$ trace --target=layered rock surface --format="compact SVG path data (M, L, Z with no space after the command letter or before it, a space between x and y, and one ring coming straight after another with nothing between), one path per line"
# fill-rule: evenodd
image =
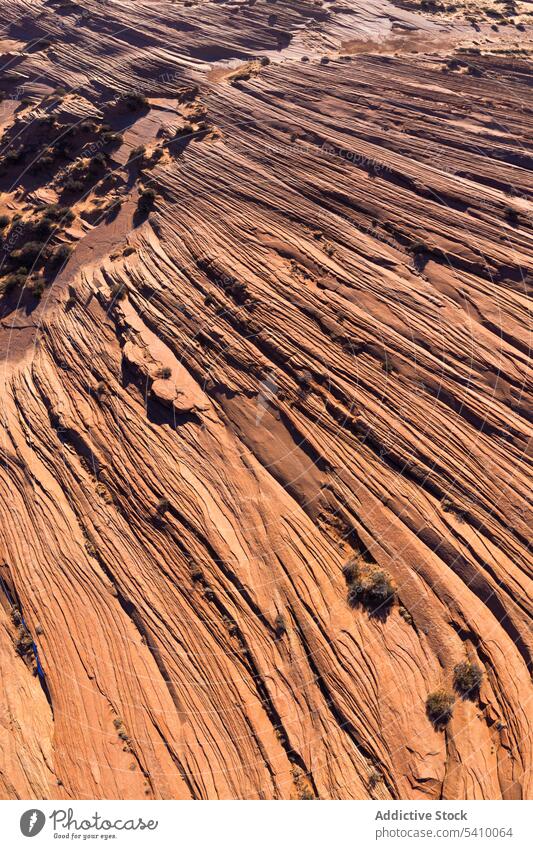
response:
M43 109L67 123L106 118L123 136L107 162L121 206L108 215L98 183L69 200L76 217L65 231L74 253L36 303L5 295L0 330L2 405L0 448L0 794L5 798L521 798L531 796L531 412L530 331L532 164L531 66L526 29L497 32L481 21L478 34L463 17L419 14L418 5L381 2L295 3L9 2L4 11L2 118L6 143L30 136ZM342 568L348 559L389 572L395 588L395 603L380 616L349 606ZM66 165L28 185L23 167L4 173L2 207L26 215L60 199ZM446 730L435 729L426 716L426 695L442 687L453 693L453 666L467 659L484 670L478 697L457 700ZM149 99L139 113L116 112L116 98L135 90ZM156 193L151 211L138 211L138 194L150 186Z

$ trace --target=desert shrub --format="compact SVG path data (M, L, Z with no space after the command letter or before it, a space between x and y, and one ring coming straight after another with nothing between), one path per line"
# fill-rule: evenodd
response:
M44 238L49 235L56 226L55 222L47 216L44 216L36 222L34 226L34 234L40 238Z
M391 605L394 600L395 592L391 577L385 570L372 566L359 571L349 584L348 599L350 606L355 607L360 604L370 610L375 611L379 609L384 610Z
M80 130L93 133L97 130L98 126L97 122L93 119L88 118L83 120L79 125Z
M92 157L89 163L89 172L93 173L101 171L106 165L106 159L105 155L101 152L99 152Z
M53 166L54 160L52 153L48 153L44 154L34 161L31 166L31 172L34 173L49 169Z
M76 178L72 177L68 177L63 184L63 188L68 191L73 192L78 192L82 191L84 187L84 183L80 180Z
M111 199L105 209L106 214L108 219L112 219L117 215L121 208L123 204L123 198L119 197Z
M72 247L66 244L62 244L55 249L51 257L51 261L54 266L58 266L63 264L70 256L72 252Z
M6 226L7 227L10 222L10 220L9 216L5 215L0 215L0 229L4 230Z
M21 161L25 156L25 152L22 147L17 149L10 149L4 154L3 161L6 164L15 164Z
M161 516L165 514L169 510L170 506L169 500L165 497L161 497L158 501L156 505L156 510L157 514Z
M117 732L118 736L122 741L127 742L131 739L130 738L125 727L123 720L119 716L113 720L113 724Z
M111 299L114 301L117 300L123 300L126 296L126 291L122 283L116 282L110 288Z
M31 286L30 290L34 297L38 300L41 298L45 288L45 281L41 278L39 278L33 282Z
M358 566L356 560L352 558L343 566L342 572L345 579L348 584L350 584L359 578L360 571Z
M13 605L10 610L11 619L13 624L17 626L21 624L22 618L20 610L14 605Z
M505 212L505 216L509 223L516 227L519 221L519 216L517 210L512 207L506 207Z
M27 269L21 266L16 272L8 274L0 280L0 295L7 294L13 290L24 286L27 280Z
M146 97L142 94L138 92L130 92L122 96L121 100L127 108L133 111L145 108L149 105Z
M194 134L194 129L191 123L185 123L182 128L178 131L177 136L182 138L184 137L188 137Z
M428 695L426 702L426 712L429 719L436 727L440 727L446 725L453 715L453 709L454 699L453 695L441 689L433 692Z
M400 616L405 620L407 624L412 625L414 621L412 616L406 608L402 606L399 607L399 612Z
M123 135L119 132L105 131L101 137L103 144L110 145L114 147L122 144L123 140Z
M157 370L157 377L161 379L168 379L170 378L172 373L171 368L167 366L168 367L163 367Z
M483 677L482 669L479 665L466 661L460 663L454 667L454 687L461 695L469 697L475 697L479 690Z
M146 148L143 144L131 149L129 156L128 161L142 160L146 151Z
M55 221L61 221L62 224L69 224L74 220L75 216L73 212L67 207L56 204L52 204L45 207L43 210L45 216Z
M142 212L148 212L153 206L156 195L155 190L148 188L140 193L138 201L138 209Z
M282 614L278 614L275 619L274 625L275 635L278 640L282 638L285 634L287 630L285 620Z
M34 241L29 241L23 245L20 249L13 251L12 256L13 258L22 263L33 264L40 256L43 249L42 243Z
M376 786L382 781L383 777L382 773L374 769L369 775L368 779L368 783L370 790L375 789Z
M22 624L18 630L16 642L16 649L19 655L24 656L33 653L33 641L31 636Z
M299 790L298 795L299 800L314 800L316 799L315 795L310 787L304 787Z

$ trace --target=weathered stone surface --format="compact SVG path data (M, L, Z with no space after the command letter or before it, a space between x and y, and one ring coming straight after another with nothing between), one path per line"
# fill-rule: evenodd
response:
M420 16L420 3L352 2L150 4L5 0L5 104L22 81L35 101L62 85L66 121L97 114L119 125L124 139L111 156L123 202L114 218L100 214L98 186L73 201L72 256L32 312L4 305L1 326L0 518L0 794L5 798L514 798L531 796L531 468L530 298L532 159L530 58L503 52L531 42L529 33L483 23L477 34L460 14ZM389 572L397 594L383 617L349 606L342 567L350 559ZM469 658L485 673L478 698L457 700L446 731L435 730L425 714L426 695L442 687L453 692L453 666ZM2 177L2 210L28 209L39 199L14 171L11 185ZM148 96L146 107L125 117L114 101L132 89ZM37 650L17 653L17 610ZM136 212L138 191L150 184L157 192L151 212ZM7 133L14 120L32 122L29 106L2 113ZM146 146L138 174L125 164L133 147ZM482 51L448 62L455 47L481 43ZM22 48L41 35L52 43L43 51ZM62 170L42 190L59 196Z

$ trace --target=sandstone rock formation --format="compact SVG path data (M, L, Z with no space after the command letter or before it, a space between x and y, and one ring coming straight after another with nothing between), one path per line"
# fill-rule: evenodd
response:
M503 21L480 13L472 26L463 2L450 15L421 2L269 0L101 3L96 0L6 0L2 7L0 213L5 214L1 258L0 581L0 795L4 798L490 799L531 797L531 427L530 316L533 178L530 35L526 4L509 3ZM358 574L384 576L395 594L391 605L348 604L347 561ZM455 694L451 721L437 728L426 715L426 697L439 689ZM482 669L481 686L465 697L454 689L454 666L467 661ZM38 230L41 252L25 250L23 241Z

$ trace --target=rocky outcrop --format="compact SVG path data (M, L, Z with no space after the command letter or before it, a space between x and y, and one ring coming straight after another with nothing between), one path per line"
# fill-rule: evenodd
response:
M13 63L36 104L59 84L68 86L60 107L83 120L92 112L122 136L105 162L115 179L98 174L69 202L76 219L61 231L75 250L36 303L4 298L0 340L3 347L0 488L0 793L7 798L519 798L531 796L531 606L530 499L531 376L529 367L532 162L529 58L497 52L511 47L511 34L482 31L488 47L473 54L467 22L378 3L239 3L151 4L36 3L6 2ZM69 161L28 187L14 170L4 177L2 205L29 220L43 191L58 199ZM454 694L453 717L444 727L433 726L426 713L426 697L439 688ZM394 596L380 605L352 591L355 571L369 580L379 572ZM454 667L466 660L482 669L481 687L464 697L454 687ZM44 52L14 48L46 30L56 34ZM387 48L401 22L425 41ZM134 89L147 99L136 111L122 110L120 96ZM110 214L99 179L121 200ZM31 108L17 105L13 120L32 122Z

